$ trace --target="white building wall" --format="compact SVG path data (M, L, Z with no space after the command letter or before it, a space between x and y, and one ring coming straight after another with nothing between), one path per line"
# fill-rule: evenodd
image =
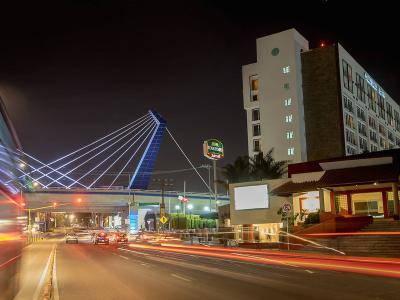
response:
M247 113L249 157L257 153L253 151L253 141L258 138L261 142L261 151L266 153L270 148L274 148L274 158L278 160L289 160L293 162L307 161L306 152L305 130L301 73L301 61L300 52L308 50L308 42L294 28L279 33L257 39L257 63L242 67L244 107ZM259 82L258 101L252 101L251 78L258 78ZM260 109L260 121L252 122L252 111L255 107ZM261 124L261 136L253 137L253 124ZM291 118L291 122L286 122L286 117ZM287 135L292 133L292 138L288 139ZM290 105L284 103L290 100ZM289 152L292 148L294 153Z

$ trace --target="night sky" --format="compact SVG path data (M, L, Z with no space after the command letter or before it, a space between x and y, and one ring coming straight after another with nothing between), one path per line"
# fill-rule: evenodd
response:
M213 137L221 139L225 143L226 157L218 165L230 163L239 155L247 154L246 122L242 102L241 65L256 62L255 38L295 27L309 42L311 47L317 47L321 41L332 43L339 41L395 100L400 99L399 73L398 12L392 1L379 1L371 5L364 1L314 1L269 1L82 1L15 1L11 4L0 4L0 92L6 104L24 149L45 161L49 161L134 120L152 108L164 116L170 129L196 165L209 163L202 155L202 140ZM187 164L167 136L162 146L156 169L161 170L188 168ZM189 183L189 190L205 190L191 173L186 173ZM175 177L176 189L181 189L183 175Z

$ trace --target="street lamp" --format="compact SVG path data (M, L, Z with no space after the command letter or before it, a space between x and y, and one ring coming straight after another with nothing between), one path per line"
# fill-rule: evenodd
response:
M205 206L204 209L204 211L210 211L210 207L209 206Z

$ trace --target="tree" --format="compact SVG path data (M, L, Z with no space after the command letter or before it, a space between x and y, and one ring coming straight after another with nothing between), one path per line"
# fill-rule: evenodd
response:
M251 177L255 180L270 179L274 179L281 178L287 171L287 165L288 161L282 160L284 161L277 161L273 158L272 154L273 152L273 148L271 148L264 157L262 151L254 157L250 159L251 169Z
M224 175L227 180L228 178L229 183L236 183L241 182L248 181L252 179L250 173L250 160L248 156L241 156L237 157L233 164L228 164L225 166L223 168L222 174Z
M264 157L262 151L253 158L246 156L240 156L235 160L233 164L228 164L224 167L222 172L225 177L230 183L234 183L250 181L256 181L266 179L274 179L281 178L287 171L287 165L288 161L277 161L272 157L273 149L270 149Z

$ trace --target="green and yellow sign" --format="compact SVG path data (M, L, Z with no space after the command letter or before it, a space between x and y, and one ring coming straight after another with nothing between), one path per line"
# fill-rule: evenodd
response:
M222 142L218 140L214 139L210 139L203 142L203 155L208 158L214 160L218 160L223 158L224 156L224 148Z

